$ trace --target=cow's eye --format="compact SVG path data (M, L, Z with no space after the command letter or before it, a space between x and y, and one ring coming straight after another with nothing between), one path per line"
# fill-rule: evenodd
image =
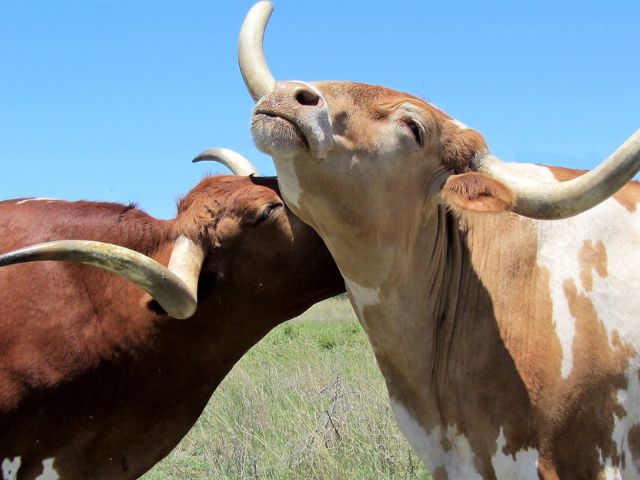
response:
M254 227L257 226L270 218L273 213L284 206L282 202L278 202L266 206L262 211L259 216L254 223Z
M403 121L407 127L412 133L414 137L417 144L421 147L424 145L424 137L423 128L415 121L411 119L407 118L403 120Z

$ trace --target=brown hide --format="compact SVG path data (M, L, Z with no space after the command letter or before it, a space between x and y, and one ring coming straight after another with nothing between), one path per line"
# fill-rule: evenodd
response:
M82 265L58 262L41 262L0 268L0 461L21 457L17 479L32 479L43 472L43 461L54 457L53 466L61 478L137 478L171 450L195 422L219 383L243 354L277 324L304 311L315 302L344 291L343 280L320 238L285 207L275 208L270 216L258 221L267 206L282 203L274 178L208 177L181 200L176 220L160 221L133 207L106 203L52 201L0 201L0 252L46 241L64 239L87 239L118 244L148 255L166 266L176 236L183 234L204 241L208 251L199 282L199 307L190 320L172 320L138 287L110 273Z

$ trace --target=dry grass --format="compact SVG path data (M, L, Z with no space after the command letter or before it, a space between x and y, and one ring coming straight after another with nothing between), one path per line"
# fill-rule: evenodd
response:
M147 480L166 479L404 479L431 478L398 430L389 408L386 390L365 335L355 318L347 301L343 298L330 300L316 306L297 319L275 329L239 362L214 395L200 419L174 451L143 478Z

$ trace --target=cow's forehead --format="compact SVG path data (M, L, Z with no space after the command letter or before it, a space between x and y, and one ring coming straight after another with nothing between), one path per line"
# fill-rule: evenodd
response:
M435 107L419 97L382 86L346 81L324 81L313 83L330 101L333 99L343 99L348 98L351 102L351 106L360 109L366 109L386 107L392 107L405 102L413 103L420 107L430 111L436 109Z
M397 145L397 140L389 134L387 120L406 116L420 120L425 129L436 134L441 146L440 161L449 168L457 172L465 171L476 152L489 150L482 135L462 122L452 117L438 107L416 96L382 86L351 82L333 81L313 83L314 87L322 93L334 122L334 133L344 135L353 140L353 150L362 149L380 153L384 150L394 150L393 146ZM402 115L393 116L398 107L402 107Z
M221 176L211 176L205 178L180 201L180 212L195 206L205 207L217 210L221 208L236 210L251 206L275 201L280 199L275 179L270 179L257 182L249 177Z

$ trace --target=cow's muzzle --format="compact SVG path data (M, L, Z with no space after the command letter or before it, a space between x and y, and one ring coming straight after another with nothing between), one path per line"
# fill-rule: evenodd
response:
M308 148L310 154L315 158L326 158L334 143L331 122L325 99L319 89L312 84L298 81L277 82L272 92L262 97L256 104L252 128L254 139L260 148L276 156L284 150L291 151L296 147L294 133L298 135L302 141L298 146ZM268 135L268 139L262 139L264 135Z

